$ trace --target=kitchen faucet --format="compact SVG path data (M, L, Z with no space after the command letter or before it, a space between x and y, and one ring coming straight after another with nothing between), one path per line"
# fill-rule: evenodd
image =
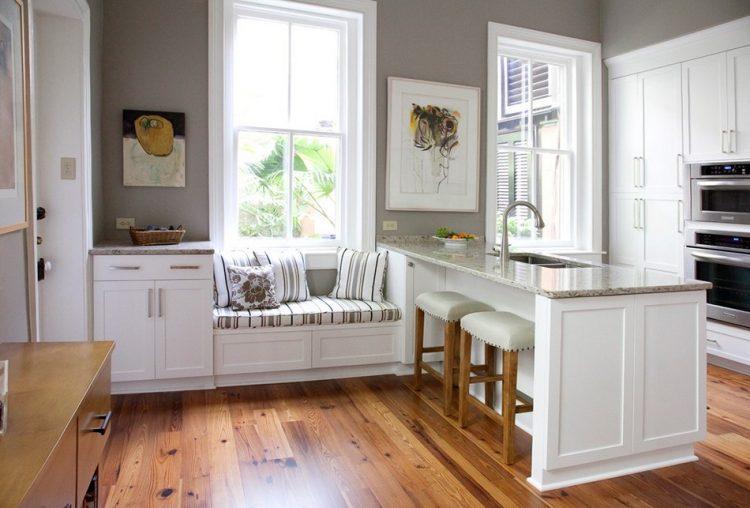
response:
M508 221L509 213L518 206L525 206L530 209L535 217L535 225L538 230L544 228L545 224L539 211L535 205L527 201L522 200L518 200L509 204L503 213L502 220L502 225L503 229L502 233L501 256L503 266L510 259L509 254Z

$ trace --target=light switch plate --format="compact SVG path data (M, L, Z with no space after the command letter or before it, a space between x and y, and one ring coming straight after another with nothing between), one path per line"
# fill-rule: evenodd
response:
M396 231L398 227L398 225L397 221L383 221L383 230L386 231Z
M121 229L127 230L131 227L135 227L135 219L133 218L116 218L116 229L121 230L123 230Z
M71 157L61 157L61 179L66 180L76 180L76 159Z

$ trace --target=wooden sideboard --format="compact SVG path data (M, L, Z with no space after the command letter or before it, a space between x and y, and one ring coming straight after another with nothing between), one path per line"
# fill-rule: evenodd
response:
M9 391L7 408L9 419L5 435L0 436L0 506L44 507L49 508L80 507L91 480L97 468L110 432L108 423L111 415L110 392L111 365L110 360L114 345L110 340L97 342L0 344L0 360L9 359Z

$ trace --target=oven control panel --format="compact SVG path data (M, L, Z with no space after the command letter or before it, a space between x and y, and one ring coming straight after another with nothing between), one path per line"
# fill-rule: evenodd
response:
M696 244L700 246L722 247L727 248L750 251L750 237L724 233L706 233L696 232Z
M700 165L700 176L750 176L750 163L732 163L730 164L718 164Z

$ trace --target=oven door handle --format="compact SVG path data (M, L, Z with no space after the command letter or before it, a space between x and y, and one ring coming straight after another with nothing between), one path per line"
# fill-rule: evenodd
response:
M695 180L695 184L699 187L703 188L724 189L750 189L750 181L743 180L739 181L727 180L714 181L708 180Z
M704 252L697 250L691 249L687 252L694 258L708 261L712 261L724 264L728 264L734 266L750 268L750 256L738 256L727 254L719 254L711 252Z

